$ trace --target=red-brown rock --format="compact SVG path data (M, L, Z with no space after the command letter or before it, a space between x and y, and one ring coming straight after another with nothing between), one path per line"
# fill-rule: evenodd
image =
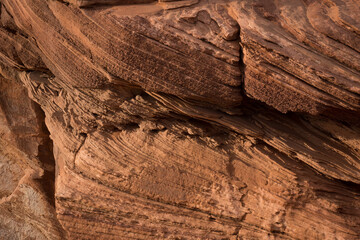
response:
M0 61L0 238L13 239L192 239L358 239L360 235L360 162L359 88L360 84L359 25L357 20L360 10L356 1L267 1L261 0L225 1L199 0L171 1L71 0L67 1L3 0L1 4Z

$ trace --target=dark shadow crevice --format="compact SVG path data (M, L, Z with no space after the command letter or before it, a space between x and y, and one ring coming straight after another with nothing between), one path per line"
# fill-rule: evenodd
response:
M34 102L33 105L36 112L39 128L41 132L40 137L41 135L41 143L38 147L38 158L41 164L41 166L44 170L44 175L39 181L42 188L50 204L55 208L55 160L53 152L53 142L50 137L50 132L49 132L45 123L45 113L38 104Z

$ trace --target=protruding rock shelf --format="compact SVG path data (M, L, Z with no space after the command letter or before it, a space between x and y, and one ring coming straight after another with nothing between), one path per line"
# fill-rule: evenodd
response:
M360 238L360 29L360 4L354 0L295 0L187 0L183 1L147 0L130 1L116 0L1 0L0 59L0 239L231 239L337 239L356 240Z

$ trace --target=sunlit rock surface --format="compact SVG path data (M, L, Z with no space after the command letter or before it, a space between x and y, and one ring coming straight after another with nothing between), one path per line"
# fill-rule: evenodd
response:
M359 23L360 7L357 1L311 1L189 0L183 1L127 0L1 0L0 56L0 238L9 239L288 239L360 239L360 27Z

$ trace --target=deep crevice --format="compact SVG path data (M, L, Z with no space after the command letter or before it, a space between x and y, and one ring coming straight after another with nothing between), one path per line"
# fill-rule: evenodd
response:
M50 137L50 133L45 123L45 113L39 104L32 100L33 106L36 113L37 120L38 126L40 131L41 143L38 147L38 158L42 168L43 168L44 172L43 176L40 179L36 180L39 184L40 188L47 199L48 203L53 207L55 215L54 221L58 222L55 226L63 239L67 239L67 234L65 230L59 220L56 213L55 194L56 165L55 157L53 150L53 142Z
M41 164L41 166L44 170L44 174L42 178L38 180L50 204L55 208L55 165L56 165L54 156L53 151L53 142L50 137L50 133L45 123L45 113L38 104L34 102L34 109L36 112L38 123L39 129L41 132L41 139L42 137L41 143L38 147L38 158Z

